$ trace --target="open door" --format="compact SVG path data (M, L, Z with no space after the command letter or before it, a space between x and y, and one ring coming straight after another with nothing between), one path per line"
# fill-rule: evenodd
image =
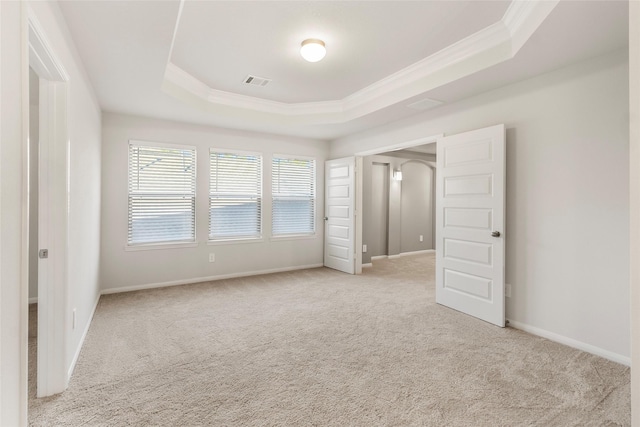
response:
M70 368L67 358L67 343L73 327L72 315L68 307L68 244L69 214L68 210L69 154L68 114L69 76L47 44L45 34L40 32L42 27L31 10L27 6L28 26L29 65L39 77L38 170L38 284L37 373L37 398L61 393L68 387ZM29 246L28 234L25 243L27 258ZM30 170L25 166L26 175ZM28 225L28 213L26 219Z
M355 274L355 157L349 157L325 162L325 233L324 266L351 274Z
M505 131L504 124L437 139L436 237L436 302L504 328L505 322L504 266L505 258L504 242L505 220Z

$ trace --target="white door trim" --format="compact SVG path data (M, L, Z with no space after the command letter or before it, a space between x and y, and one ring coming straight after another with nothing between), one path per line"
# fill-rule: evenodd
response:
M49 396L64 391L68 385L68 374L66 369L69 320L67 305L68 281L67 277L68 241L69 140L68 133L68 75L52 49L41 26L32 10L27 6L22 10L26 15L26 35L28 47L28 63L24 70L24 79L28 82L28 67L33 68L40 78L39 185L39 249L49 249L49 258L39 262L38 309L37 397ZM28 228L23 234L23 271L22 288L28 290ZM25 155L23 159L23 182L28 183L28 139L25 138ZM28 129L29 117L28 88L23 106L23 120ZM28 226L29 220L28 203L23 211L23 229ZM25 183L23 187L23 200L28 200L28 187ZM28 330L28 316L23 314L24 330ZM22 309L28 312L28 301L24 302Z
M355 274L361 274L363 266L362 263L362 241L363 219L363 200L362 196L363 188L363 156L356 156L355 159L355 223L355 248L354 252L355 258Z
M355 153L355 156L366 156L379 154L387 152L400 150L430 143L435 143L437 139L443 137L445 134L437 134L435 135L429 136L416 139L393 144L369 150L359 152Z

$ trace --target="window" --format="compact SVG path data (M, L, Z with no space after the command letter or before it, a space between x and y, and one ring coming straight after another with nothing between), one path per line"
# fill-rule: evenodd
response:
M248 239L260 238L262 229L262 159L260 155L236 152L220 152L211 149L210 156L209 228L209 240Z
M281 156L274 156L272 163L272 195L273 199L272 210L272 235L277 236L286 235L315 234L315 183L316 179L315 160L294 158Z
M195 211L196 153L194 147L164 145L164 144L129 141L128 231L128 245L195 242Z

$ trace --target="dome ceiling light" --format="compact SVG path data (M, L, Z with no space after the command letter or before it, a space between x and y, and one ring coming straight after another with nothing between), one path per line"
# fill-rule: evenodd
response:
M317 39L306 39L301 43L300 54L306 61L311 62L317 62L323 59L326 53L325 43L321 40Z

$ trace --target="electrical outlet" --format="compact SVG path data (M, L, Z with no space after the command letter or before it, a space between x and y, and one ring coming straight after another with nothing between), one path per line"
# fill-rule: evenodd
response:
M424 238L423 235L419 235L419 242L423 242Z
M362 252L365 253L367 252L367 245L365 244L363 244L362 248Z
M505 284L505 297L510 298L511 298L512 289L511 284Z
M210 263L214 263L215 261L215 253L210 253L209 256L209 261Z
M76 328L76 311L75 307L72 311L72 329L75 330Z

